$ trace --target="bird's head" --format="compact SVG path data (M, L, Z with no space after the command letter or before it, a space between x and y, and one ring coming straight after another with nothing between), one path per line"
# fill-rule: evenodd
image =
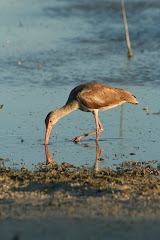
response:
M47 115L45 120L46 128L45 143L45 145L48 144L50 133L54 124L57 122L56 112L54 111L51 112Z

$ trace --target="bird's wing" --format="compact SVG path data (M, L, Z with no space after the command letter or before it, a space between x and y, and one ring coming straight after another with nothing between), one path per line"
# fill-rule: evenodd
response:
M85 107L93 109L99 109L104 107L117 105L121 103L122 101L120 92L117 91L117 89L111 87L106 85L100 84L94 84L92 85L88 85L90 86L86 87L80 91L77 95L77 99L79 102L79 103L84 105Z

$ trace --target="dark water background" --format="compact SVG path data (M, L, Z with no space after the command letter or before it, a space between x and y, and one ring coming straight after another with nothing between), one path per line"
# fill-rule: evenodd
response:
M127 57L126 41L121 10L120 0L112 1L101 0L85 1L23 0L0 0L0 27L1 31L0 46L0 105L4 104L0 118L0 158L10 158L10 162L5 162L4 165L21 167L23 161L29 169L39 162L45 163L44 139L45 131L44 120L48 112L62 106L65 102L71 89L78 84L93 81L104 83L131 91L141 103L137 106L127 104L122 108L120 107L101 113L100 117L104 130L100 137L100 144L103 149L102 159L99 164L100 167L114 167L126 160L145 161L156 160L160 162L160 116L152 113L160 111L160 30L159 26L160 20L160 1L147 1L135 0L125 1L125 5L132 48L134 56L130 61ZM49 147L55 161L59 163L65 161L79 165L87 164L91 167L94 163L96 154L95 149L87 148L73 144L70 140L74 137L95 128L94 121L91 114L76 111L62 119L55 125L51 134ZM83 141L84 143L95 146L94 136ZM149 114L142 110L145 106L149 106ZM136 155L129 155L133 151Z

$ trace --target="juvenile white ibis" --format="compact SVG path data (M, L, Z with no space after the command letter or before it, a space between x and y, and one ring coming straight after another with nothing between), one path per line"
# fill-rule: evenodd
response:
M98 111L103 111L117 106L122 104L126 102L134 104L138 104L136 97L129 92L121 89L112 87L104 84L96 83L85 83L87 84L80 85L76 87L72 90L66 103L64 106L54 111L51 111L47 116L45 120L46 127L45 144L48 144L50 133L53 126L58 120L73 111L79 109L82 111L88 112L92 112L94 115L95 120L96 124L96 131L91 132L87 134L82 135L75 138L71 141L79 142L81 138L92 135L92 134L96 134L96 141L98 141L99 135L103 130L102 125L98 117Z

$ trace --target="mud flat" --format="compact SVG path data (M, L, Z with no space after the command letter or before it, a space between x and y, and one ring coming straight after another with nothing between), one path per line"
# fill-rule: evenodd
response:
M29 236L32 239L41 239L43 238L52 239L54 234L54 239L71 239L75 237L78 239L104 239L106 235L111 239L119 239L123 237L123 239L134 239L135 237L139 239L153 239L153 236L158 239L160 231L159 227L160 219L160 184L159 171L150 164L144 163L125 163L118 170L104 169L97 171L94 169L89 169L84 166L77 168L73 165L66 163L58 164L41 165L33 172L26 169L15 170L4 168L0 168L0 221L1 239L28 239Z

